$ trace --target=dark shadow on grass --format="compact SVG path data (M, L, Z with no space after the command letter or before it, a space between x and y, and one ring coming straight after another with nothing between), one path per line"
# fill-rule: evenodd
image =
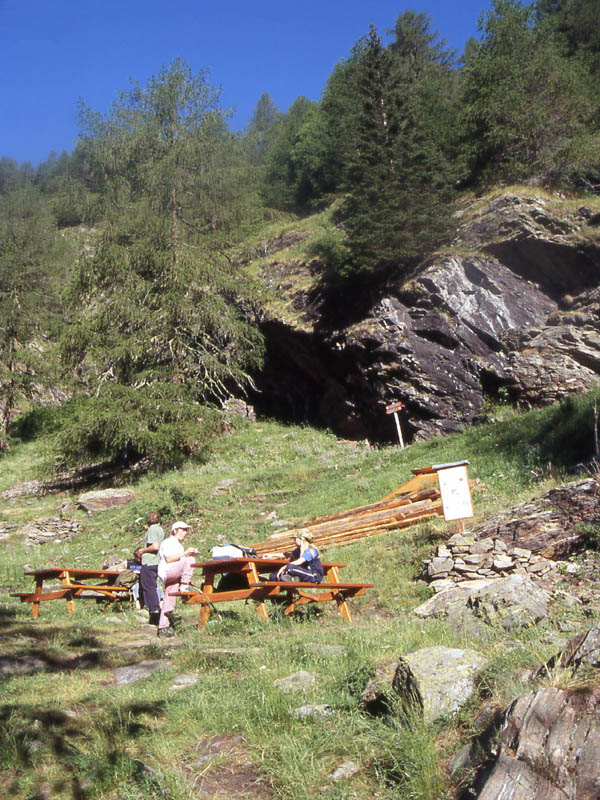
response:
M167 706L162 700L154 703L127 703L117 709L106 710L98 707L79 707L75 710L48 709L28 704L6 704L0 707L0 749L2 769L21 772L32 769L46 756L50 756L61 768L62 778L54 782L51 795L45 787L31 797L50 797L55 793L81 800L97 795L97 786L101 786L109 791L116 789L125 782L134 784L140 772L140 763L126 755L128 743L150 732L151 726L145 715L155 720L164 716Z

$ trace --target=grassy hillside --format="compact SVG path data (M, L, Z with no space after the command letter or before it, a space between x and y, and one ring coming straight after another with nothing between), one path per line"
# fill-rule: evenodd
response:
M473 496L477 520L569 478L569 466L587 456L592 439L592 396L544 410L520 415L502 407L489 410L494 422L459 435L400 448L341 441L327 432L266 422L242 423L216 443L209 461L163 475L123 476L121 483L133 492L135 500L125 507L88 516L75 507L76 495L62 493L39 496L15 493L0 506L0 531L4 536L4 558L0 567L3 670L0 785L3 796L123 800L146 797L180 800L205 797L304 799L326 790L329 798L446 798L452 792L446 768L448 759L468 736L479 697L456 719L432 727L392 725L359 712L357 698L374 664L432 644L482 649L490 658L480 695L502 704L527 690L526 670L556 652L558 639L583 620L582 612L572 608L537 628L516 634L490 629L485 643L443 621L417 620L409 612L431 592L418 578L422 560L457 527L440 520L325 552L328 560L345 562L344 579L374 582L377 588L351 602L354 624L344 626L335 609L307 610L291 621L274 612L270 621L261 625L249 604L223 604L203 632L196 631L197 608L179 606L180 632L174 640L158 640L144 613L125 607L115 611L79 602L72 618L62 601L44 604L37 622L8 593L26 587L22 566L70 565L98 568L111 556L128 557L141 536L133 519L157 508L167 523L178 517L193 522L192 541L204 559L219 538L251 544L278 530L272 522L296 523L379 499L409 479L411 468L468 458L471 476L483 485ZM37 478L41 455L40 441L15 444L2 458L0 492ZM60 516L80 522L80 532L68 541L30 545L21 531L27 522ZM111 670L119 666L164 658L164 668L147 679L119 687ZM284 693L273 681L301 670L316 674L315 683L303 693ZM322 718L297 718L293 710L308 704L329 704L333 712ZM333 772L347 760L361 769L353 777L334 779ZM197 682L178 691L172 688L179 674L193 675Z

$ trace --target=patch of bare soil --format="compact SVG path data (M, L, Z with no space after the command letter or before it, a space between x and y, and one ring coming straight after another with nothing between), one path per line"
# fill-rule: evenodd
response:
M193 800L226 800L230 798L252 798L252 800L270 800L276 796L272 787L259 775L244 749L243 737L225 734L205 740L201 743L191 761L186 765L185 770L193 787Z

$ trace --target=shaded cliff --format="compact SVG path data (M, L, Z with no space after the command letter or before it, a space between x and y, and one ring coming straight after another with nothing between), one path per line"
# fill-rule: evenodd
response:
M335 297L327 296L318 280L318 264L274 262L262 274L292 311L283 322L270 316L263 323L268 349L266 369L256 378L259 391L251 398L260 410L277 417L330 427L342 436L394 440L395 428L384 412L387 402L403 401L402 422L407 439L425 438L458 430L480 418L489 397L503 396L525 407L544 405L600 383L600 217L588 208L556 198L505 193L464 207L453 246L429 259L409 281L391 279L352 298L344 297L336 308Z

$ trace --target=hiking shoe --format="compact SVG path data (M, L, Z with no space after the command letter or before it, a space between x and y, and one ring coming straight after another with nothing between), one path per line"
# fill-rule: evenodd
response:
M174 630L170 627L168 628L159 628L157 632L158 637L172 637L176 635Z
M160 617L160 613L161 612L158 611L154 612L150 612L148 622L151 625L158 625Z

